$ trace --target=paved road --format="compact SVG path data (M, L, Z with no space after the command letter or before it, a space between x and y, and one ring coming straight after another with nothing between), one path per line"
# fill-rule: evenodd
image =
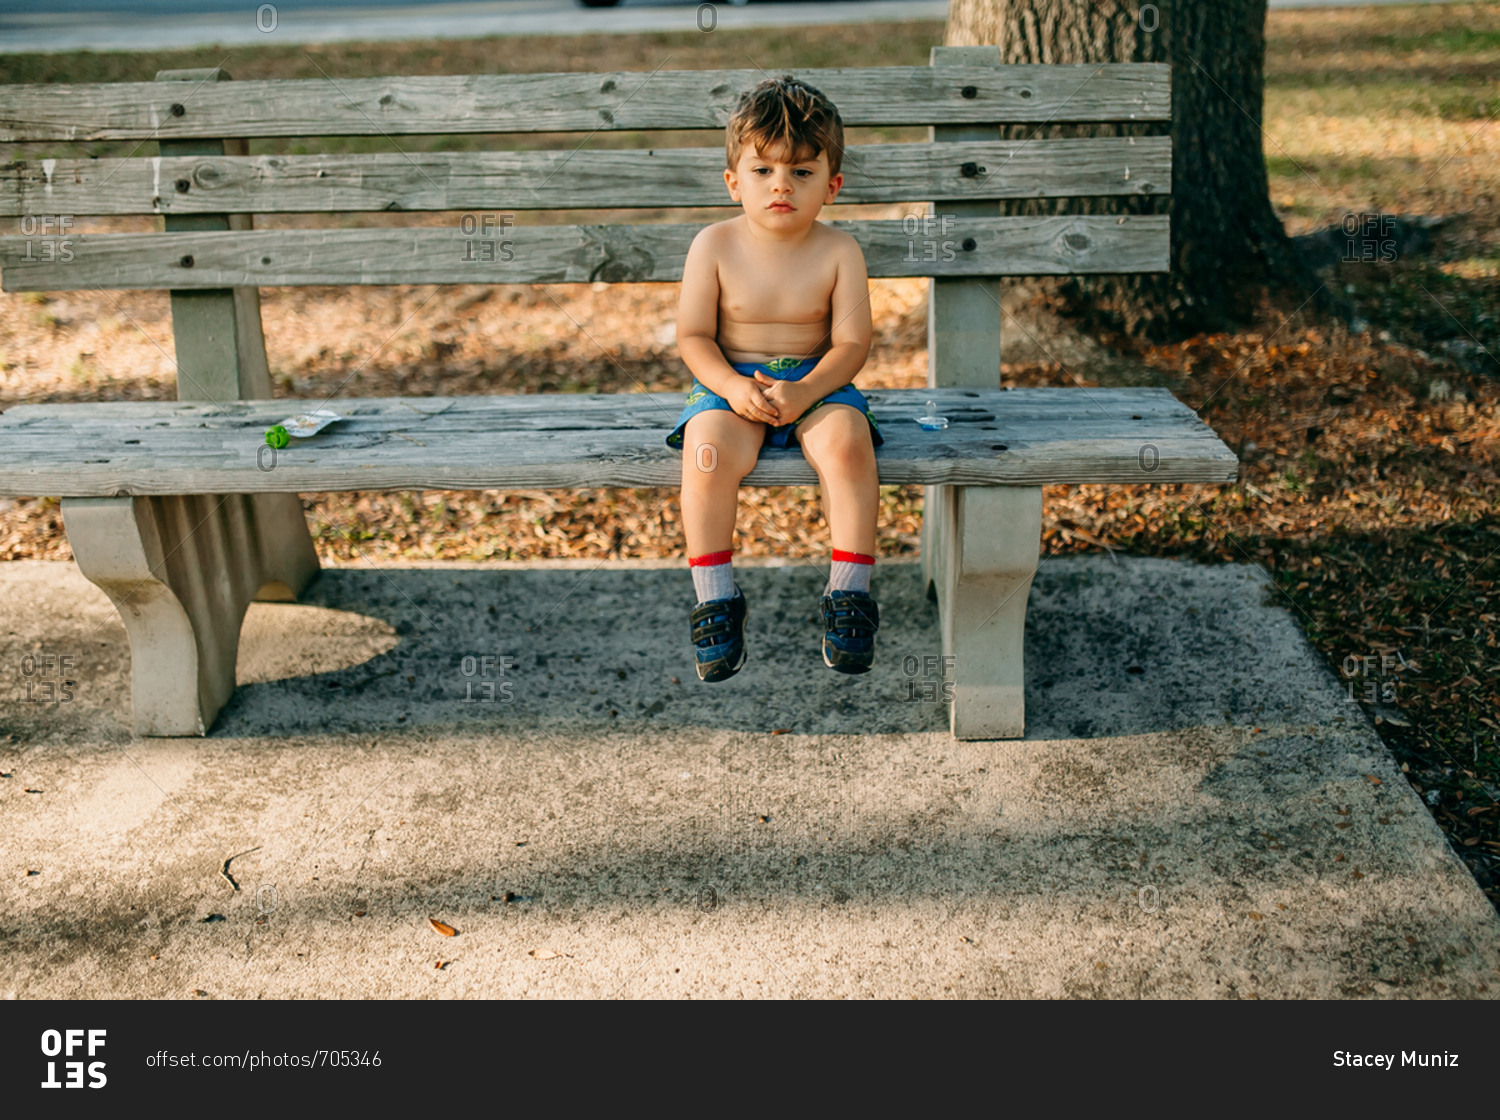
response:
M614 9L585 9L572 0L499 0L419 6L409 3L347 3L336 8L325 0L314 6L279 1L273 10L238 0L208 0L168 20L133 0L105 12L68 11L66 2L43 13L12 13L13 4L0 3L0 51L117 50L215 45L250 46L271 43L400 40L415 38L468 38L502 35L701 30L945 18L947 0L856 0L852 2L758 3L754 7L704 4L697 0L624 0Z
M613 9L585 9L574 0L283 0L258 5L249 0L0 0L0 52L188 48L212 45L248 46L273 42L292 43L482 37L500 35L698 30L945 18L948 0L829 0L764 2L743 6L705 4L698 0L624 0ZM1341 0L1271 0L1271 8L1364 6ZM1396 3L1404 0L1368 0L1373 3Z

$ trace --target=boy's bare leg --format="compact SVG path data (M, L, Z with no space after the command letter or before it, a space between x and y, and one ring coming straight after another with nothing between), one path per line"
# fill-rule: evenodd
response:
M833 548L874 556L879 499L879 483L873 441L867 419L858 409L846 404L826 403L811 413L795 428L804 456L819 476L824 513L829 523Z
M739 484L755 465L763 442L765 425L724 409L701 412L689 420L684 431L681 505L688 557L732 549Z

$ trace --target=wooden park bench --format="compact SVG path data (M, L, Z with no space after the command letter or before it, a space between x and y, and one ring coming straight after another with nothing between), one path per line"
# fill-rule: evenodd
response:
M211 70L164 72L144 83L0 86L0 141L155 141L160 153L105 159L29 159L0 166L0 215L20 218L21 234L0 240L4 290L168 289L171 293L179 401L15 406L0 415L0 496L58 496L78 567L115 602L131 640L135 731L144 735L203 735L233 691L240 621L252 599L295 597L319 570L298 494L351 490L678 486L681 459L663 444L683 394L525 395L329 401L348 421L272 455L262 439L267 426L313 402L271 401L257 288L281 285L676 282L696 224L515 225L496 231L496 216L513 210L724 205L722 133L693 148L359 154L247 155L248 138L722 128L739 91L766 76L757 70L247 81ZM954 735L970 740L1023 734L1023 632L1028 592L1039 558L1043 484L1232 482L1236 456L1166 389L1001 389L999 276L1165 271L1169 262L1166 215L999 216L1001 198L1170 194L1170 141L1165 135L1001 141L1001 124L1168 120L1169 72L1163 65L1005 66L989 48L937 48L931 66L799 71L837 104L847 126L929 125L931 141L850 146L841 203L930 202L931 218L841 223L861 241L872 277L931 277L928 390L868 392L887 441L877 454L882 484L924 484L923 574L939 603ZM254 213L453 211L447 227L254 230ZM66 234L60 216L161 214L165 231L145 234ZM765 450L747 484L816 484L798 450ZM923 431L914 420L929 397L953 423L945 432Z

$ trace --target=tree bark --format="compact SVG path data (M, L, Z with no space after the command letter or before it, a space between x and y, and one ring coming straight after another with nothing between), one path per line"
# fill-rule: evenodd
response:
M1062 287L1076 313L1100 325L1155 339L1243 325L1265 290L1311 291L1313 281L1270 205L1261 126L1267 0L1160 0L1146 5L1129 0L950 0L947 45L997 45L1004 63L1168 62L1172 69L1173 188L1169 206L1172 223L1172 272L1166 275L1075 278ZM1167 200L1124 198L1024 202L1012 205L1012 212L1161 212ZM1013 126L1006 131L1015 138L1042 135L1160 134L1165 125Z

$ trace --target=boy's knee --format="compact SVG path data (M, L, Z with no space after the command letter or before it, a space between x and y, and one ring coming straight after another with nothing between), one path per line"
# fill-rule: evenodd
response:
M749 448L744 440L737 438L719 439L710 433L688 441L684 449L684 476L708 485L728 479L736 484L753 468L758 457L758 447Z
M838 423L824 424L811 442L813 451L819 463L824 469L848 471L864 467L873 461L874 449L867 422L862 415L854 413L857 425L840 417ZM804 452L809 448L804 442Z

